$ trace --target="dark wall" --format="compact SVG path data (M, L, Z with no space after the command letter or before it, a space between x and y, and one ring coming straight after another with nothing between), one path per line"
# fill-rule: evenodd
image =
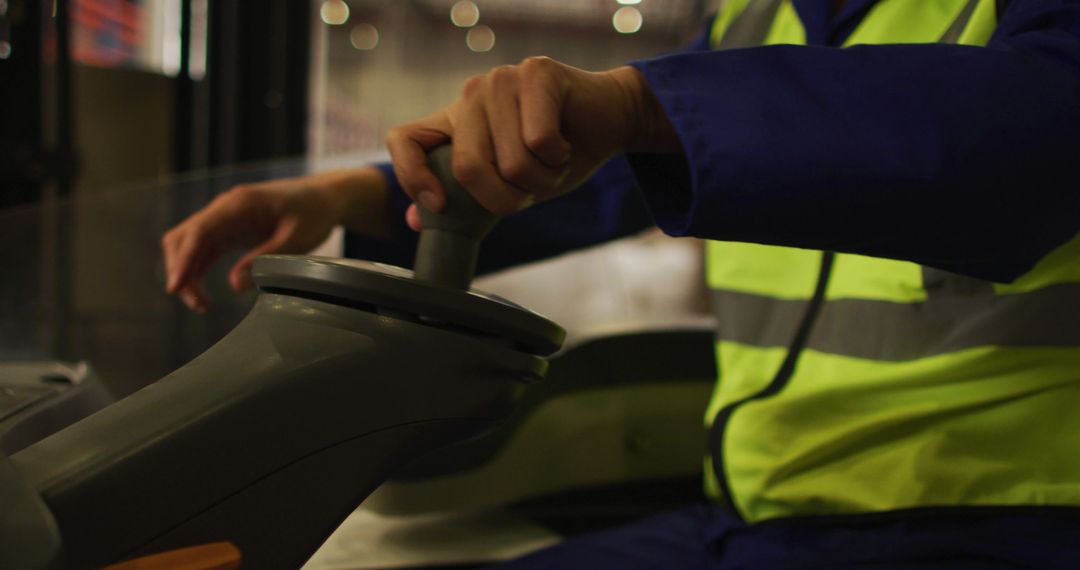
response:
M246 177L230 169L187 177L181 172L298 155L305 153L311 3L287 0L213 0L209 2L206 76L192 80L185 67L177 77L133 69L111 69L75 64L62 79L54 20L37 0L9 0L9 6L40 8L18 22L23 33L14 53L27 59L0 59L0 237L0 349L0 359L54 358L89 361L117 396L132 392L193 357L227 330L244 311L243 302L230 307L222 275L212 275L211 292L221 292L214 316L194 319L174 298L164 296L159 241L164 230L237 182L288 174L262 170ZM58 126L67 121L78 166L68 192L58 192L56 155ZM70 114L62 118L55 93L65 84L70 85ZM191 13L186 11L185 33L191 36ZM17 208L2 208L16 201L23 203Z
M306 151L311 23L311 3L286 0L219 0L209 3L208 69L206 78L196 85L187 80L189 93L181 95L180 102L189 104L188 114L205 117L209 120L203 123L192 121L189 135L192 145L178 155L180 165L212 166L299 155Z

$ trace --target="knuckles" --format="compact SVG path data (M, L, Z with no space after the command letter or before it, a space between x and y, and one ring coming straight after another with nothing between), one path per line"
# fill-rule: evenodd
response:
M507 65L503 65L493 69L489 74L491 83L494 89L505 89L512 88L518 83L520 71L515 66Z
M545 56L534 56L523 59L518 65L501 65L494 68L485 74L470 77L464 82L461 93L463 99L474 99L490 89L501 90L514 88L525 81L552 74L560 64Z
M504 162L500 161L499 168L499 172L502 178L513 185L520 188L527 188L535 177L531 175L531 170L530 166L525 159L515 157Z
M523 142L528 150L541 157L554 157L560 155L562 151L561 135L555 131L545 130L545 131L530 133L523 135Z
M392 147L394 143L396 143L404 138L403 127L397 126L388 130L385 141L388 147Z
M552 72L555 67L559 65L549 57L543 56L533 56L523 59L519 66L523 72L529 75L537 75L546 74Z
M497 214L505 215L518 211L530 194L549 192L550 188L543 187L549 179L555 183L549 168L565 159L566 145L556 127L547 132L530 132L518 143L533 154L526 152L521 156L499 156L496 166L475 156L459 155L457 147L451 169L453 176L466 188L484 190L475 195L484 207ZM470 77L462 85L459 100L447 109L452 116L477 105L483 106L502 99L508 94L522 90L544 89L550 81L561 81L564 66L546 56L527 57L517 64L498 66L483 74ZM416 124L405 124L387 131L386 142L393 157L396 149L410 143ZM395 166L395 173L407 192L418 185L417 174L409 168Z
M471 99L481 95L488 77L484 75L478 75L468 78L463 85L461 95L463 99Z
M454 178L466 188L475 189L485 188L490 189L494 186L502 186L506 184L488 168L474 159L463 157L462 159L454 160L451 168ZM517 208L514 199L515 190L508 192L484 192L473 195L484 207L497 215L505 215L515 212Z
M465 158L458 160L453 160L451 167L452 174L464 187L468 188L478 186L481 182L484 176L483 167L474 159Z

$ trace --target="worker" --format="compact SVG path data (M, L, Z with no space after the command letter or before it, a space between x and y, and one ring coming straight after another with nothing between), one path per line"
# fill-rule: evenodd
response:
M532 59L468 80L459 101L424 119L395 128L387 139L394 164L254 186L229 192L164 237L170 290L195 309L206 309L199 279L216 251L235 244L235 226L254 227L266 238L235 266L230 280L240 290L253 255L313 246L335 222L350 227L349 249L370 252L370 238L409 235L394 220L414 200L435 211L443 206L442 190L425 165L425 151L453 140L453 173L485 207L508 217L488 240L488 267L542 256L636 231L652 220L669 235L707 237L707 275L718 319L716 352L720 378L707 412L706 488L715 501L560 545L507 564L508 568L834 568L873 564L890 568L1080 567L1080 340L1080 22L1080 2L1073 0L793 0L728 0L699 40L685 52L591 74L548 59ZM418 228L415 209L408 210L408 225Z

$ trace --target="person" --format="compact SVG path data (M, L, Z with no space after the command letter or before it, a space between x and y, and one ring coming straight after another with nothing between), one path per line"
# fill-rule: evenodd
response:
M1080 243L1076 213L1080 204L1080 2L1069 0L956 0L933 2L901 0L728 0L696 43L683 52L593 74L539 57L468 80L457 102L423 119L393 129L388 139L393 165L237 189L164 236L170 290L195 308L206 308L198 280L215 252L236 242L230 226L241 219L269 237L233 268L232 283L242 289L252 254L301 250L339 221L352 230L347 249L400 261L403 249L373 249L372 236L410 237L395 217L405 210L408 227L419 228L413 201L437 211L443 204L442 189L425 165L426 152L452 140L454 174L486 208L508 217L485 244L488 268L610 239L655 223L670 235L708 238L707 275L718 319L717 354L720 379L707 413L706 487L717 501L565 544L508 564L515 568L642 568L935 567L939 568L1080 567L1080 454Z

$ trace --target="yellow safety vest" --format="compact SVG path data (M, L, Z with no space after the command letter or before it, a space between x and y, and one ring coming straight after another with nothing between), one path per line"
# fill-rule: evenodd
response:
M711 441L705 464L707 493L728 501L749 522L789 516L860 513L932 506L1080 505L1080 323L1065 321L1058 308L1067 303L1080 303L1080 239L1075 239L1044 258L1034 269L1010 284L991 283L901 261L744 243L712 242L707 245L707 277L718 317L717 358L720 377L705 418ZM997 23L994 0L880 0L844 44L951 42L985 46ZM716 18L711 38L716 48L743 47L749 39L762 44L805 44L805 31L790 1L728 0ZM808 331L797 357L788 358L790 345L804 321ZM806 317L819 284L823 290L813 318ZM786 359L790 374L778 374Z

